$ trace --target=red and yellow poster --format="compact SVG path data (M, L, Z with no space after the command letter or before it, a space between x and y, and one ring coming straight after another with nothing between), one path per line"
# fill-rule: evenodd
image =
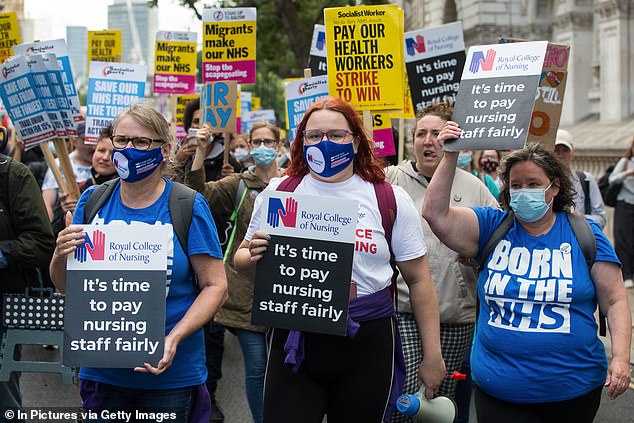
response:
M88 31L88 64L92 61L109 62L122 62L122 34L120 30L105 30L101 31Z
M153 90L156 93L173 94L192 94L195 92L196 76L196 42L197 34L193 32L158 31L156 37L154 69L154 79Z
M402 22L403 16L396 5L379 5L324 9L326 31L327 63L328 71L329 95L342 98L360 110L403 110L403 26Z
M238 8L210 9L203 10L203 82L232 81L239 83L256 83L256 8Z
M16 12L10 12L6 13L0 13L0 63L2 63L9 57L14 55L13 46L21 43L20 33L18 25L17 16Z

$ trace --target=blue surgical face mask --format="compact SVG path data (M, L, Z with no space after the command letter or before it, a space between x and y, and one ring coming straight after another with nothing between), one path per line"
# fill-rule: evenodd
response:
M549 189L552 185L552 183L546 188L534 188L512 189L510 191L510 206L520 221L531 223L541 219L546 213L552 202L548 205L545 200L545 191Z
M115 169L121 180L132 183L143 179L153 173L156 168L160 165L163 160L162 148L156 148L148 150L141 150L134 148L126 148L119 150L114 150L112 159Z
M234 158L240 162L242 162L246 161L249 157L249 150L245 148L237 148L230 154L232 154Z
M342 171L353 161L354 155L353 143L340 144L327 140L323 140L315 145L304 145L303 150L304 159L311 171L322 177L330 177Z
M266 147L264 144L259 147L255 148L251 150L250 154L257 166L265 167L269 166L275 159L277 154L276 149L270 147Z
M472 161L472 153L459 153L457 162L457 166L462 169L464 169L468 168Z

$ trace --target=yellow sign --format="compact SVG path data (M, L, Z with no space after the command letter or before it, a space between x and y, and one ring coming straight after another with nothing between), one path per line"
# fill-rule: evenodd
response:
M329 92L331 96L339 97L352 104L359 110L401 110L403 106L403 16L396 5L381 5L338 8L329 8L324 10L326 33L327 59Z
M256 8L229 8L225 9L203 9L203 83L230 80L240 83L256 83Z
M103 31L88 31L88 64L92 61L111 62L122 62L122 34L120 30L105 30Z
M154 70L154 80L153 89L155 93L176 94L191 94L195 92L196 56L196 40L197 34L193 32L158 31L156 36Z
M261 98L256 96L252 96L252 110L255 111L256 111L260 110L261 106Z
M7 13L0 13L0 63L4 62L9 57L14 55L12 47L13 46L21 43L21 41L16 12L9 12Z
M176 119L176 136L178 140L182 139L186 134L184 129L183 122L184 111L186 106L188 102L195 99L199 99L200 96L197 94L187 94L185 95L178 95L176 98L176 111L175 115Z
M186 104L192 100L197 99L201 96L197 94L189 94L187 95L181 95L177 96L176 117L176 126L183 126L183 116Z
M405 93L403 98L404 102L402 111L394 111L390 113L391 118L410 119L414 119L415 117L411 93L408 82L406 69L404 69L404 93Z

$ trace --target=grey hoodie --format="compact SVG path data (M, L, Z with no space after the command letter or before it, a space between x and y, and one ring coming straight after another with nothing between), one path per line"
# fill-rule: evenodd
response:
M475 322L476 288L477 272L474 268L460 264L457 260L458 254L446 246L434 235L426 221L421 217L425 240L428 250L428 258L432 279L436 288L440 309L440 323L445 324L462 324ZM485 185L475 176L460 169L456 169L451 195L451 205L458 207L487 206L498 208L498 204ZM424 176L417 172L410 161L402 161L398 166L391 166L386 169L387 180L394 185L402 187L412 198L417 209L421 210L428 183ZM400 275L397 282L397 312L413 313L409 301L409 291L403 279Z

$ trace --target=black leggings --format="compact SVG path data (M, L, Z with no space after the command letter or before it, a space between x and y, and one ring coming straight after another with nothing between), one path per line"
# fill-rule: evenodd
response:
M634 205L619 200L615 206L614 215L614 247L618 257L622 264L622 271L624 279L631 279L634 275Z
M603 385L582 396L564 401L537 403L512 403L501 400L489 395L476 386L475 393L475 405L478 423L497 423L502 422L525 423L591 423L594 419L600 404Z
M363 322L355 338L311 333L304 333L305 357L297 374L293 374L284 364L285 354L283 348L289 331L275 328L272 333L265 380L263 423L321 423L326 413L329 423L381 423L386 408L393 376L394 340L394 328L391 317L367 322Z

